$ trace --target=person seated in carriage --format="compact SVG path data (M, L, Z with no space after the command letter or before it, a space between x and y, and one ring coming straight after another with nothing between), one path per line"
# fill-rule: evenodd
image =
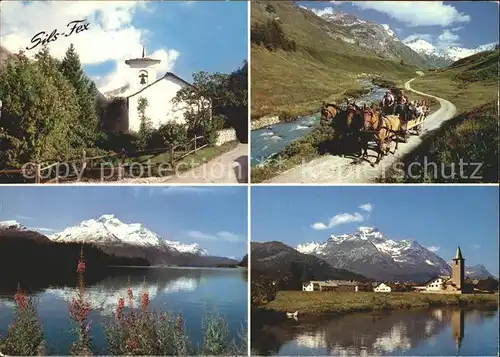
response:
M415 106L415 117L421 117L424 113L424 108L422 103L418 101L416 101Z
M382 110L384 114L393 114L394 110L395 99L390 89L387 89L381 103Z
M399 95L396 100L395 114L399 116L401 121L402 120L406 120L406 115L408 108L409 101L403 90L401 90Z

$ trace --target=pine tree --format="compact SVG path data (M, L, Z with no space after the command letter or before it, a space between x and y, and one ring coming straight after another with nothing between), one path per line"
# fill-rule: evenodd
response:
M80 112L78 119L78 125L76 129L78 136L78 141L72 146L89 148L94 146L98 137L98 129L99 119L96 108L95 99L97 90L94 83L85 76L79 57L72 43L67 51L65 56L60 65L60 70L73 86L77 95Z

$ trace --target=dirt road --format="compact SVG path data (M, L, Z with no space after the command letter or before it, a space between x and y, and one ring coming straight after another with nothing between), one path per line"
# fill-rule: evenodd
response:
M244 183L248 181L248 144L243 144L239 143L235 149L223 154L204 164L190 171L180 173L176 176L162 177L134 178L126 179L119 181L120 184L124 183L145 184L157 184L161 183L170 184L185 183L194 184L217 183L225 183L229 184L236 183Z
M265 182L274 183L369 183L384 175L388 168L393 167L394 164L398 162L408 153L418 146L422 141L421 137L426 133L436 129L440 127L442 123L454 117L456 110L455 105L445 99L411 89L410 84L415 78L414 78L405 83L405 88L418 94L436 99L440 104L440 108L435 112L429 115L423 125L423 130L420 136L413 135L409 138L407 143L400 142L396 153L385 156L379 164L373 167L366 161L356 164L353 158L328 155L289 170ZM369 149L368 153L370 162L375 162L376 154L374 151Z

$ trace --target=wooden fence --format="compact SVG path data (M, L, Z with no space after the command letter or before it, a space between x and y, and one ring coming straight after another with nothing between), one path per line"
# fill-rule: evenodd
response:
M41 184L58 183L63 179L69 181L77 177L81 174L81 178L85 177L90 178L97 173L101 175L105 172L118 173L117 180L123 179L126 166L130 165L126 160L145 156L165 153L169 153L169 161L149 164L149 166L155 166L157 167L169 163L173 169L175 163L196 152L208 146L209 145L205 142L198 146L198 140L204 139L204 136L195 136L185 143L168 147L151 149L139 151L114 153L92 157L87 157L84 149L81 158L72 162L65 163L57 162L44 167L42 164L35 164L31 167L22 169L12 169L0 170L0 175L19 175L24 178L33 179L35 184ZM53 171L55 167L55 176L50 178L43 182L44 177L43 173L49 170ZM61 166L75 172L66 172L64 176L59 175ZM102 165L109 163L109 160L119 160L118 165ZM133 164L144 167L144 164L140 162L134 162Z

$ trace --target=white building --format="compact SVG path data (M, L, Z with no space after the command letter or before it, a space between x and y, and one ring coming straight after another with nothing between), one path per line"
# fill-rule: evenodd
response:
M373 291L376 292L391 292L392 290L392 288L388 285L384 283L381 283L376 286L375 287Z
M306 291L310 292L315 291L350 291L359 292L359 286L358 282L353 281L331 280L325 281L309 281L302 284L302 291Z
M141 122L138 110L138 105L141 98L147 99L148 103L145 113L147 117L151 119L151 123L154 129L167 122L185 123L184 114L188 105L182 103L175 105L171 100L176 97L179 90L189 87L196 91L196 88L188 82L169 71L159 78L157 78L156 66L162 61L151 58L146 55L145 47L143 47L142 57L138 58L129 59L124 62L130 67L129 74L127 78L127 84L119 89L104 93L109 97L123 97L127 99L128 122L128 130L134 132L139 130ZM204 104L209 108L211 103L207 100Z
M425 291L440 291L445 290L445 283L450 280L450 276L438 276L428 281L425 285Z

